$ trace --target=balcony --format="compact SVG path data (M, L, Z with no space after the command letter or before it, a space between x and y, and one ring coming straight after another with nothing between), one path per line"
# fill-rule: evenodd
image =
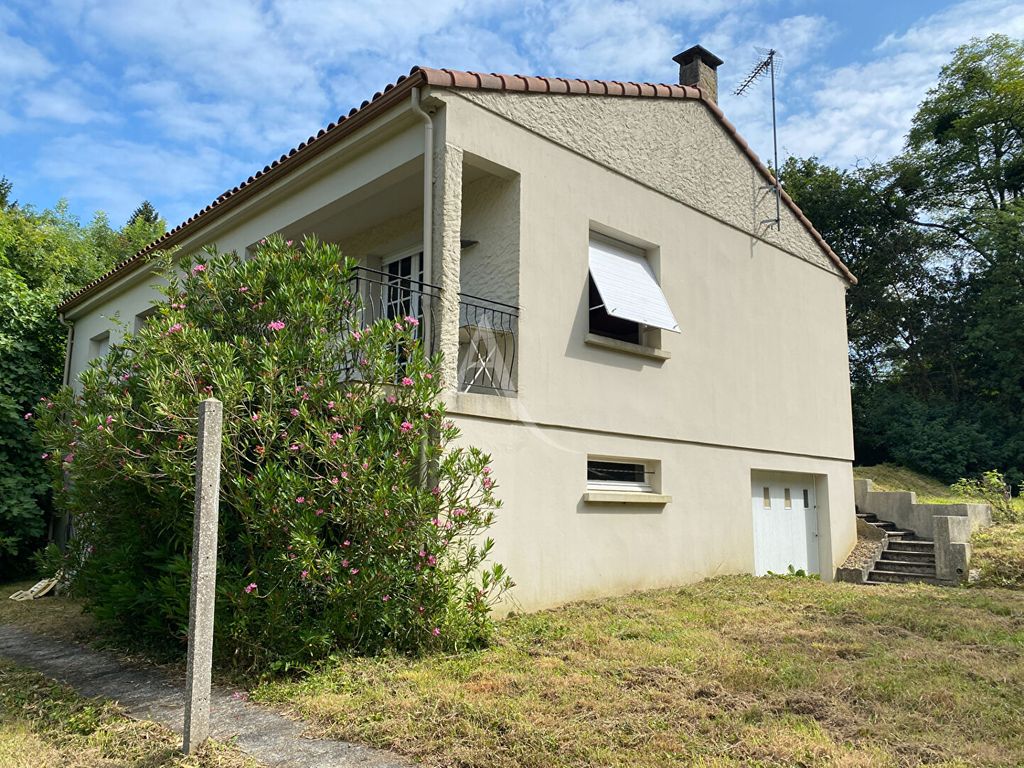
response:
M512 396L517 390L516 371L519 310L516 306L468 294L459 293L458 336L459 342L457 368L458 391L505 396ZM363 327L382 319L400 319L411 316L420 320L415 332L426 342L429 353L438 349L441 289L437 286L421 281L415 274L403 274L400 262L395 262L385 271L358 266L352 280L354 290L359 298L358 324Z

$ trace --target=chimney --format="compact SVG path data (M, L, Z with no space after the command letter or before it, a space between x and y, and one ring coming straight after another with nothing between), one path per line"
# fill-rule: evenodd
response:
M698 87L705 96L717 103L718 90L717 85L717 68L724 62L701 45L695 45L672 58L679 64L679 84Z

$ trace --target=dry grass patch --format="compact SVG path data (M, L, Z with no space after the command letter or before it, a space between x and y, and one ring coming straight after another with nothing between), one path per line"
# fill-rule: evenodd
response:
M39 633L71 641L85 642L96 637L96 631L93 619L89 614L84 613L80 603L64 595L53 595L30 601L15 601L8 599L10 595L20 590L28 590L37 580L0 584L0 624L14 624Z
M230 747L210 742L198 756L186 757L180 753L180 736L157 724L129 719L112 703L79 697L70 688L0 659L0 765L4 768L256 768L256 763Z
M913 586L866 588L807 579L728 577L684 588L583 603L502 621L493 648L463 655L424 658L340 659L298 681L267 683L255 693L258 699L289 705L314 723L317 732L394 749L436 766L553 767L557 766L784 765L909 766L914 765L1011 765L1024 763L1024 606L1018 594L995 590L963 590Z

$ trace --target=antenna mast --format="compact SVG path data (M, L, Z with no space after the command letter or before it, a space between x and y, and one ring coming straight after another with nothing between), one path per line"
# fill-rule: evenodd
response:
M737 96L742 96L765 74L769 74L771 88L772 121L774 158L773 165L775 183L768 188L774 187L776 199L776 218L762 221L763 225L774 226L777 230L781 230L781 186L780 171L778 161L778 152L776 106L775 70L776 60L781 58L775 48L765 51L761 51L762 57L745 79L733 93Z

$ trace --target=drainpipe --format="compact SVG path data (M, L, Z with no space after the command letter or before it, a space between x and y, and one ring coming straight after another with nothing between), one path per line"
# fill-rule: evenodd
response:
M414 114L418 115L424 124L423 194L423 249L422 253L423 283L433 284L433 260L432 255L434 202L433 197L433 123L430 115L421 108L421 92L419 87L414 87L411 92L411 108ZM433 349L430 297L424 294L426 307L423 318L424 326L424 337Z
M70 384L70 378L71 358L74 342L74 324L67 321L61 312L58 317L60 323L67 328L64 369L62 383L65 387Z

